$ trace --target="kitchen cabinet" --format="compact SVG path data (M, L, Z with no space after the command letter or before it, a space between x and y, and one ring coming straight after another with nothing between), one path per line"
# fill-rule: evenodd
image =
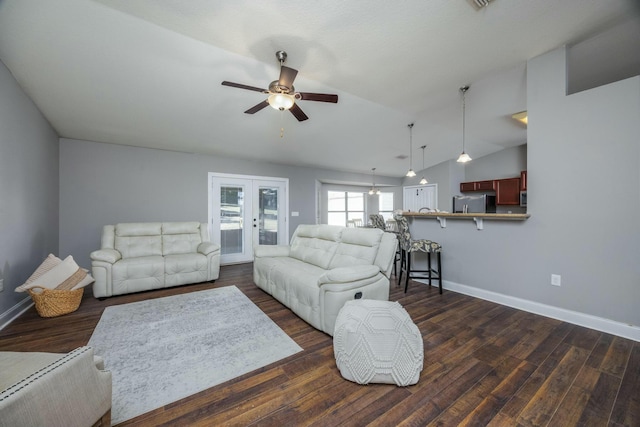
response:
M511 178L505 179L495 180L496 186L496 205L520 205L520 178Z
M467 192L476 191L476 182L462 182L464 183L460 183L460 192Z
M476 190L479 191L495 191L496 189L495 182L497 181L493 180L488 180L484 181L480 181L476 182Z
M495 180L486 180L484 181L464 182L460 184L460 192L484 191L495 191Z
M526 191L527 189L527 171L521 171L520 184L520 190L522 191Z

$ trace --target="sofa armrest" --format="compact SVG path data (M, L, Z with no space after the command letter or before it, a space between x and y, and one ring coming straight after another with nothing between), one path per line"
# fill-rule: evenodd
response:
M110 372L98 369L95 362L93 349L89 347L81 347L65 355L54 355L46 353L26 353L4 352L0 353L0 358L3 362L3 368L11 367L23 373L22 378L8 387L0 387L0 426L46 425L51 426L91 426L110 410L112 399L112 377ZM58 360L52 361L52 357Z
M94 261L100 261L112 264L123 258L120 252L114 249L101 249L94 251L90 254L90 258Z
M327 271L320 276L317 283L320 285L332 283L348 283L366 279L373 277L380 273L379 267L374 265L355 265L357 266L335 268Z
M203 242L198 245L197 251L200 253L204 255L208 255L215 252L220 251L220 246L211 242Z
M254 248L254 256L259 258L262 257L286 257L290 255L290 246L286 245L260 245Z

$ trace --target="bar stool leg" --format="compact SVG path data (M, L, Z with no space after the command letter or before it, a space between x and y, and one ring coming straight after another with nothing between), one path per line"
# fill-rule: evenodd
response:
M439 289L439 293L442 294L443 292L442 272L441 261L441 252L439 251L438 250L437 255L438 271Z
M428 279L429 287L433 286L432 285L432 271L431 256L431 252L427 252L428 268Z
M400 249L400 272L398 277L397 286L400 286L404 269L405 268L404 263L404 250L402 249Z
M408 289L408 285L410 277L411 267L411 253L410 251L406 251L406 275L405 288L404 292L406 293Z

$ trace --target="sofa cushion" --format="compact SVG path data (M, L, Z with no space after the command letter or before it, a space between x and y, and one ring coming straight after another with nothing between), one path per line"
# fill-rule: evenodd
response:
M341 237L341 241L338 245L335 253L328 267L333 268L346 267L354 265L373 265L379 248L381 238L384 233L382 230L372 228L368 229L358 228L345 228Z
M164 287L164 258L161 256L150 256L146 257L123 258L112 266L112 283L114 295L141 291L160 288Z
M115 225L115 239L114 248L122 254L122 258L127 258L151 256L162 255L161 227L161 223L123 223Z
M120 223L115 226L115 233L116 237L146 236L160 236L162 229L162 223L156 222L150 223Z
M163 255L188 254L193 254L198 252L198 247L202 241L199 233L192 233L190 234L163 234L162 239L162 245Z
M291 309L296 314L316 328L320 328L320 297L318 280L325 270L313 265L288 257L271 258L269 264L269 282L271 295ZM261 261L267 261L264 257Z
M290 254L291 257L327 270L336 251L344 227L325 225L299 225L292 239Z
M207 257L201 254L193 253L187 254L165 255L165 286L172 286L180 284L195 283L203 282L207 280L207 265L208 267Z
M190 222L166 222L162 223L162 235L177 234L200 234L200 223L192 221Z

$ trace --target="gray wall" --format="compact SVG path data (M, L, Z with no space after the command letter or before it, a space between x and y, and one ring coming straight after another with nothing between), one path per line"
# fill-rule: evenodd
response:
M529 219L523 222L484 221L484 230L478 231L472 221L450 220L443 229L436 220L413 220L412 231L416 237L427 237L443 244L444 280L523 299L633 325L640 326L640 264L637 259L640 252L640 143L640 76L566 96L566 50L562 48L533 59L528 62L527 108L529 115L527 154ZM551 273L562 275L562 287L550 286Z
M208 212L208 172L289 178L290 197L289 210L300 212L298 217L290 217L289 230L291 234L299 224L316 223L317 190L321 182L369 182L371 177L366 175L248 161L237 159L174 152L67 139L60 139L60 252L62 256L72 254L80 266L90 267L89 252L99 248L102 225L123 222L170 221L198 220L206 223ZM400 185L399 179L379 177L379 183Z
M490 155L476 159L464 165L464 181L474 181L509 178L519 177L521 171L527 170L527 144L522 145L505 149ZM459 186L456 193L459 194Z
M438 209L444 211L452 211L452 199L453 195L459 194L459 184L465 180L465 170L463 165L454 160L450 160L420 171L416 171L416 177L404 178L403 182L403 186L409 186L418 185L423 175L426 178L429 184L437 184L438 188Z
M0 270L0 277L4 277L4 290L0 295L0 316L24 298L29 298L27 294L14 292L15 287L21 285L49 253L57 253L58 249L58 136L30 99L26 95L5 66L0 61Z

